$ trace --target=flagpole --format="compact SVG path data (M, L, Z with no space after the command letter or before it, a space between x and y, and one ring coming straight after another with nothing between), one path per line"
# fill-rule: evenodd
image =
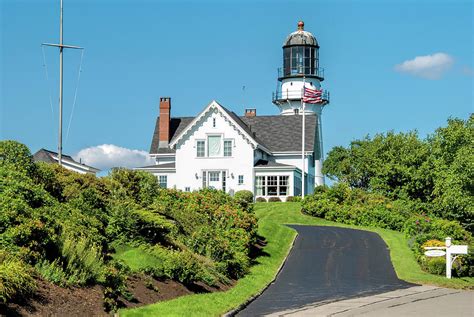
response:
M304 99L305 81L305 75L303 79L302 100L301 98L302 106L302 112L303 110L302 119L302 198L304 198L305 194L305 157L304 153L305 149L305 103L303 99Z

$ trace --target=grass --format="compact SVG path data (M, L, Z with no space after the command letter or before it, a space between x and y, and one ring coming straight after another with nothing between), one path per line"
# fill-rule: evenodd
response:
M299 203L260 203L254 208L259 219L259 234L267 239L268 243L264 250L268 254L257 258L257 263L244 278L240 279L234 287L225 292L190 295L134 309L120 311L120 316L153 316L157 315L168 316L219 316L243 304L247 299L260 292L269 283L273 280L278 270L289 251L296 234L293 230L283 224L297 224L346 227L370 231L378 233L388 245L393 265L399 278L413 283L434 285L455 288L463 288L474 287L474 278L458 278L449 280L443 277L430 274L422 271L408 246L406 239L403 234L395 231L383 229L352 226L337 223L301 214Z
M121 260L130 267L133 272L138 272L144 269L151 267L155 267L160 265L161 261L157 258L150 254L144 251L139 248L125 245L120 245L115 248L116 252L113 256L115 260Z

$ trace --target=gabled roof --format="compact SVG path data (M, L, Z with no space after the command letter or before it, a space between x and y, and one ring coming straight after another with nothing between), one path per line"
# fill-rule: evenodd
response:
M188 132L196 125L210 112L221 112L225 120L229 122L229 125L236 126L238 131L240 135L255 147L260 146L264 150L268 151L263 144L259 143L256 139L254 134L243 124L235 114L218 103L217 101L213 100L210 104L203 109L188 125L184 130L179 133L176 133L169 144L169 147L173 147L181 140L186 137Z
M40 161L48 163L58 163L58 153L43 148L38 151L33 155L33 159L35 162ZM62 154L62 158L61 158L63 163L68 164L76 168L84 170L86 172L96 173L100 171L100 169L75 161L72 157L68 155Z
M195 117L177 117L170 119L170 139L168 140L170 143L174 136L179 134L185 129L194 118ZM170 148L159 148L159 116L156 120L155 128L150 149L150 153L153 154L157 153L161 154L168 153L175 153L175 150Z
M259 145L272 152L296 152L301 151L302 115L287 115L259 116L251 117L239 116L228 109L216 103L225 114L230 117L241 130ZM169 143L171 144L199 118L212 103L197 117L182 117L172 118L170 124L170 138ZM305 147L306 151L313 151L317 132L317 115L305 115ZM150 150L150 154L159 154L174 153L176 150L169 148L159 148L159 116L156 123Z
M247 125L271 152L294 152L301 151L302 147L302 115L275 115L272 116L241 117L242 121ZM313 151L317 127L317 115L305 115L305 151Z

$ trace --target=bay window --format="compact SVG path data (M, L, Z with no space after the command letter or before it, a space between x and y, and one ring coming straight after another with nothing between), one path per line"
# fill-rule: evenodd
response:
M289 176L283 175L270 175L266 176L256 176L255 180L256 190L256 196L288 196L290 192L289 189Z

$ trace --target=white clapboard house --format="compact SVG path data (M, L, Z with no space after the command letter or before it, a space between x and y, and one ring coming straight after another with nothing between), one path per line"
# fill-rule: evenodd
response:
M273 97L273 102L279 109L279 115L257 115L256 109L246 109L242 117L215 101L210 102L198 115L191 117L171 117L171 99L167 97L160 98L159 111L149 155L155 159L155 165L138 168L156 175L162 187L191 191L209 187L225 191L232 194L240 190L250 190L258 197L278 197L284 200L288 196L301 195L302 187L305 186L305 193L311 193L315 186L324 182L321 172L322 158L321 115L322 109L328 102L328 93L322 91L320 84L323 79L322 70L319 66L318 51L319 47L314 35L303 30L304 24L299 22L297 31L290 34L283 45L283 68L279 70L279 87ZM309 103L301 103L304 97L303 86L314 94L305 100ZM302 145L303 123L304 125L304 157ZM301 181L303 169L305 176L305 184Z

